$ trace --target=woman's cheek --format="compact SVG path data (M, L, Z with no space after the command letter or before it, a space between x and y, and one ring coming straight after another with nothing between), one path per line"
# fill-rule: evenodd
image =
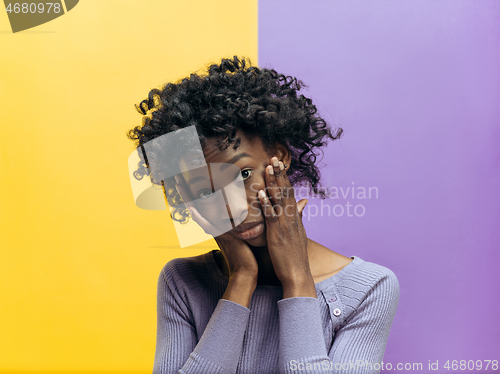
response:
M265 185L262 183L254 182L252 183L251 183L247 189L247 195L249 202L249 215L252 217L259 217L262 215L261 210L261 206L260 201L258 197L258 191L265 189Z
M260 202L259 200L254 200L250 202L250 204L249 215L252 217L260 217L262 214Z
M250 184L249 190L247 190L247 196L253 198L258 196L259 189L260 190L265 188L262 183L261 183L254 182Z

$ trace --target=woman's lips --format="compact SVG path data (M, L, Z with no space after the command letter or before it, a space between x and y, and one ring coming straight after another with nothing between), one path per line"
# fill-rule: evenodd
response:
M264 226L263 222L258 222L254 223L243 224L230 231L230 233L242 240L250 240L254 239L258 237L262 234L264 230Z

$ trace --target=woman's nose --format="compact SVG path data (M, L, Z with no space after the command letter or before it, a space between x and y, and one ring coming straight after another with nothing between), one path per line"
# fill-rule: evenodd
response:
M244 185L237 183L231 183L224 188L224 193L226 200L226 206L230 219L232 219L235 225L238 225L244 221L248 214L248 204L247 200L246 191Z

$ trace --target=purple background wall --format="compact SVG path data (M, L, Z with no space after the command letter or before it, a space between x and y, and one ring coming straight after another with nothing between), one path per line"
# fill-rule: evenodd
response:
M281 1L259 0L259 65L297 76L310 86L305 94L314 100L323 116L334 126L340 126L346 131L342 140L332 142L325 152L322 185L329 187L377 187L379 195L370 199L327 199L323 204L344 206L344 214L337 208L338 217L324 209L322 218L320 200L310 200L306 228L310 237L346 256L357 255L365 260L381 264L393 270L400 280L401 298L387 346L384 363L423 363L423 372L428 372L428 362L439 362L439 372L451 372L443 368L447 360L500 360L500 105L500 1ZM347 217L346 202L366 208L363 217Z

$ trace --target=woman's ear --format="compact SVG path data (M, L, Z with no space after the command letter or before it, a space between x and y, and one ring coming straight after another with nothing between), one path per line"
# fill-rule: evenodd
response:
M284 165L287 165L286 169L290 168L291 154L288 149L284 145L280 143L276 143L275 148L275 154L278 159L283 162Z

